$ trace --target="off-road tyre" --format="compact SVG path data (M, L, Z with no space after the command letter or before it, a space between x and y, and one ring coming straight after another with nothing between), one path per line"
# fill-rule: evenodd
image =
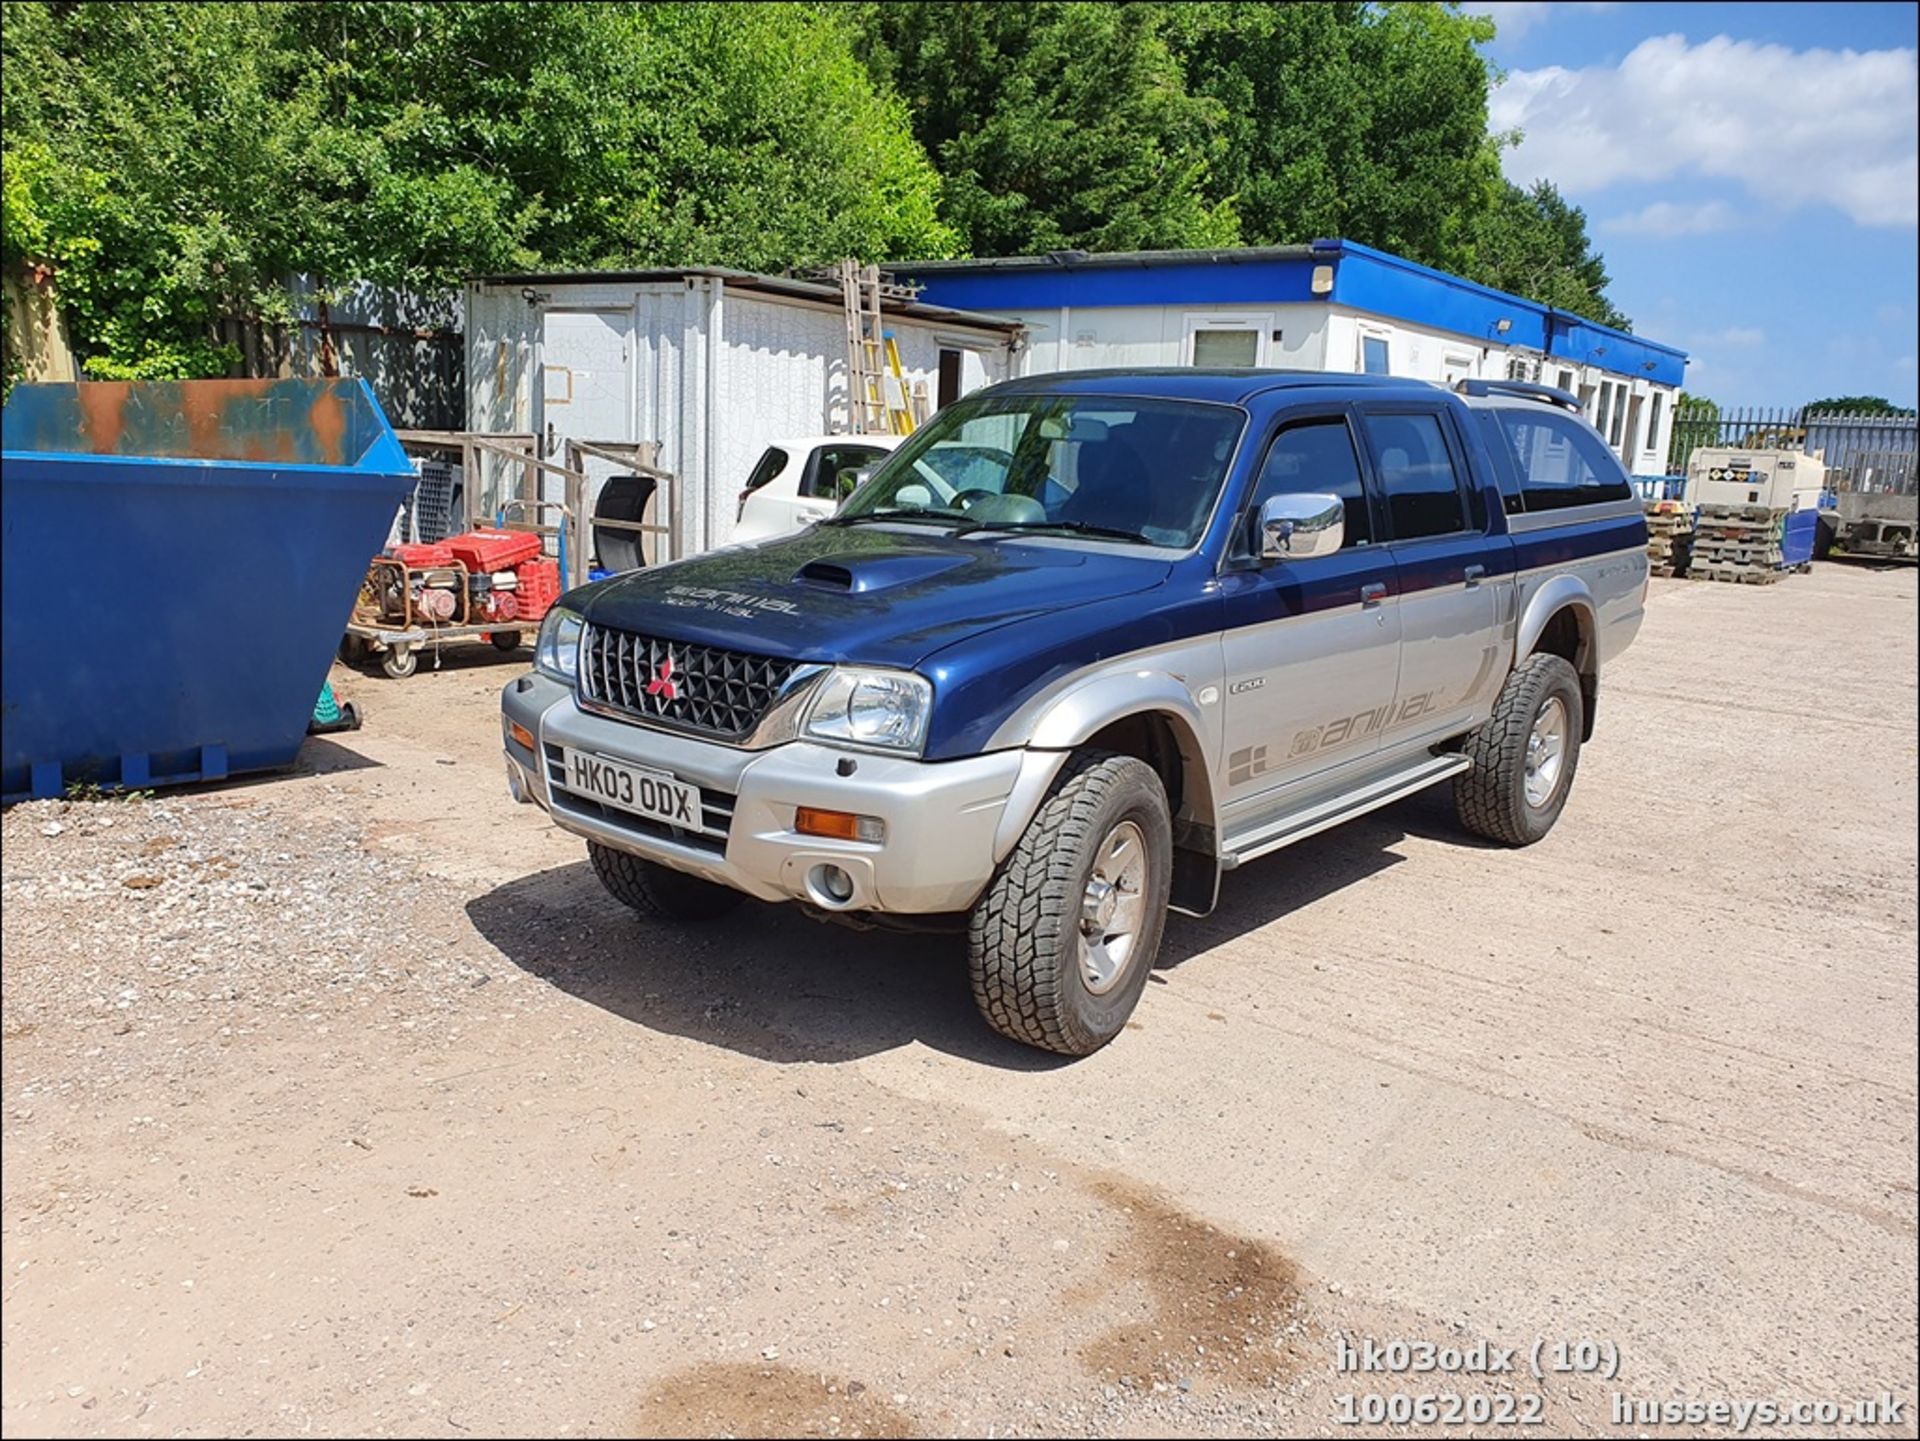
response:
M1064 1055L1083 1056L1101 1048L1122 1030L1146 985L1162 938L1170 884L1172 845L1168 800L1153 768L1133 757L1080 751L1068 761L1040 809L970 914L968 933L969 970L974 997L988 1024L1011 1039ZM1143 918L1120 975L1102 995L1090 991L1082 973L1080 949L1083 898L1101 846L1127 820L1140 830L1146 854Z
M593 869L610 895L642 916L658 921L697 922L715 920L733 910L745 898L738 891L594 842L587 843Z
M1467 736L1461 750L1473 764L1453 782L1460 822L1473 833L1513 846L1530 845L1548 834L1565 806L1577 766L1584 721L1584 703L1577 674L1565 658L1545 653L1532 655L1510 674L1486 723ZM1529 802L1526 788L1529 740L1538 717L1556 697L1564 704L1567 730L1562 764L1551 794L1538 806Z

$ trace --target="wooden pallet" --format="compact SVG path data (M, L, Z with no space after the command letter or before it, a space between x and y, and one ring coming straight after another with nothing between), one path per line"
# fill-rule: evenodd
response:
M1710 580L1751 584L1775 584L1782 578L1783 572L1778 570L1753 566L1714 564L1706 563L1696 559L1689 568L1688 579Z
M1703 563L1719 563L1779 569L1783 558L1778 547L1702 546L1697 546L1693 552L1695 559Z

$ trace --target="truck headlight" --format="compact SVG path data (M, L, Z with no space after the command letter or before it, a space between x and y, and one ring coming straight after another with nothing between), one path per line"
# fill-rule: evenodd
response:
M822 683L809 710L804 730L809 737L886 749L918 753L924 745L932 703L932 685L924 678L911 672L843 667L835 668Z
M536 646L535 665L540 672L571 685L576 680L583 619L579 612L556 607L549 611L542 623Z

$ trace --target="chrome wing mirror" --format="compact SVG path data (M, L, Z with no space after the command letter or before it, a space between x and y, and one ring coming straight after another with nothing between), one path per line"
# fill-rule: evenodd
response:
M1259 517L1261 556L1264 561L1312 559L1334 553L1344 544L1344 501L1335 495L1320 493L1299 493L1273 496L1262 503Z

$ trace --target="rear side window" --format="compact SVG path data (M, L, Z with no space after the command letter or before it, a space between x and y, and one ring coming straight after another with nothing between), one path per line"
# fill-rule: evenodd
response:
M1404 540L1458 533L1468 529L1467 513L1452 457L1436 414L1369 414L1363 419L1374 454L1380 486L1386 501L1393 539Z
M1630 498L1634 491L1620 464L1597 433L1569 414L1540 407L1496 411L1520 475L1521 492L1526 511L1542 511Z
M1343 549L1366 545L1372 540L1369 510L1354 444L1345 420L1336 416L1293 425L1280 433L1271 445L1255 485L1251 525L1257 528L1260 505L1272 496L1300 493L1329 493L1343 500L1345 512Z
M756 464L748 479L745 489L749 492L762 488L783 471L789 460L787 452L776 447L769 447Z

